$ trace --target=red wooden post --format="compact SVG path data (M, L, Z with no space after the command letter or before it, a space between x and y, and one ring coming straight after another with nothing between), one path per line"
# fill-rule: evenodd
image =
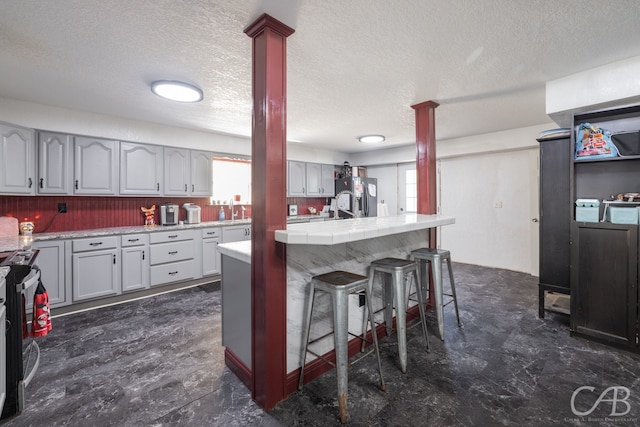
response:
M253 59L252 170L252 254L251 258L252 304L252 398L268 411L285 397L286 369L286 258L285 245L274 241L275 230L286 229L286 39L294 30L264 13L244 31L253 41Z
M435 109L440 105L432 100L411 106L416 111L416 149L417 199L417 212L421 214L433 214L437 213L437 192L435 123ZM429 247L436 248L436 230L431 228L429 239Z

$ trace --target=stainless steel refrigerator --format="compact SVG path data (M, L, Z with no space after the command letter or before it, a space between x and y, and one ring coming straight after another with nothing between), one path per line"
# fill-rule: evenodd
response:
M373 217L377 216L377 178L349 177L343 178L335 180L336 207L341 210L338 211L341 218L352 218L352 216L342 210L347 210L353 213L355 204L352 195L348 194L344 194L338 198L338 194L342 191L350 191L355 194L359 202L360 217Z

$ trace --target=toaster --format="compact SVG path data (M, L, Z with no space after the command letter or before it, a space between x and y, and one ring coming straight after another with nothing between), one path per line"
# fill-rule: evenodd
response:
M201 208L198 206L190 203L186 203L182 205L186 212L186 223L191 224L196 224L201 222Z

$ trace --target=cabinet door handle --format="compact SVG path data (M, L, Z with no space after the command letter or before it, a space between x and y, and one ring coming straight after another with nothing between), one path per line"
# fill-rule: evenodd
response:
M89 244L92 246L97 246L102 245L102 242L93 242Z
M114 253L113 258L113 264L116 264L116 256Z
M79 184L78 180L75 180L75 189L77 190L79 186Z
M178 251L171 251L167 253L170 255L174 255L178 253Z
M192 184L192 192L196 191L195 190L195 186L196 185Z
M184 191L187 192L188 190L187 184L185 184L184 187Z
M30 176L28 179L29 185L28 183L28 188L31 188L33 183L32 179Z
M215 232L208 232L205 234L210 235L214 235L217 233Z
M172 238L170 239L176 238L179 236L177 235L169 235L168 238Z
M41 178L40 178L39 183L41 190L43 187L43 180L45 179Z
M178 274L178 271L172 271L174 272L169 272L168 274L173 276L174 275Z
M134 238L136 239L128 239L129 242L135 242L139 241L139 238Z
M145 251L142 251L142 260L145 260Z
M157 183L157 191L161 190L160 189L159 187L160 187L159 183Z

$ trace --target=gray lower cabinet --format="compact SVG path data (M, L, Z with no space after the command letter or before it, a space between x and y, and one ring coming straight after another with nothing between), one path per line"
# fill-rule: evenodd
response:
M196 264L194 250L195 230L177 230L179 231L156 232L150 235L150 286L191 279L196 278L195 269Z
M247 368L251 369L251 328L252 322L251 299L251 265L229 256L223 255L222 260L224 273L221 280L222 298L224 302L222 314L222 344L243 362Z
M122 285L122 291L126 292L147 289L149 288L149 253L148 234L142 234L121 235Z
M41 281L47 290L50 306L54 308L68 305L72 303L70 281L66 280L67 276L67 271L70 271L70 257L66 257L66 253L65 245L70 247L72 242L63 240L51 240L47 241L37 241L32 244L33 248L38 249L39 253L36 262L41 271ZM27 311L31 311L33 304L33 296L35 292L35 287L31 287L26 297L26 304Z
M73 250L72 261L73 300L78 301L121 294L118 243L118 236L109 236L96 238L78 239L73 240L72 245Z
M222 242L226 243L238 241L249 240L251 239L251 224L240 226L232 226L224 227L222 231L222 235L223 237Z
M217 228L207 228L201 230L202 236L202 276L208 276L221 273L221 261L220 254L218 250L218 245L221 241L222 236L221 229L216 227Z

